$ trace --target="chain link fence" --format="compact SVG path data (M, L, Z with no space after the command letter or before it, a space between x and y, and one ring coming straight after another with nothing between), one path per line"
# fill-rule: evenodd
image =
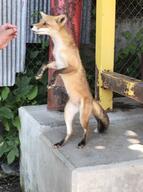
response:
M143 79L143 0L126 0L122 1L120 0L116 0L116 26L115 49L115 60L114 71L128 76L140 79ZM84 60L86 61L86 65L87 71L89 76L88 77L91 84L92 90L94 89L94 79L95 75L94 71L95 57L95 47L96 17L96 0L92 0L91 5L91 15L90 19L91 19L90 31L89 36L90 34L90 42L86 47L88 50L84 56ZM87 56L89 51L89 57Z
M116 0L116 33L115 54L115 70L116 72L136 78L143 79L143 27L143 0L123 0L125 1Z
M86 0L82 1L87 3L83 4L83 11L82 22L81 35L81 43L80 50L82 61L86 71L88 81L93 95L94 95L95 89L95 32L96 26L95 28L96 21L95 16L96 18L96 0ZM87 25L88 22L88 27Z
M27 25L26 32L26 48L25 67L25 73L28 77L32 77L33 83L38 86L38 93L37 100L39 104L42 104L47 102L47 91L46 87L47 87L48 78L47 73L44 74L42 79L38 81L35 80L35 76L42 64L44 64L48 63L48 53L49 41L47 36L39 36L34 33L31 29L31 25L32 25L35 23L39 22L40 18L41 18L40 13L40 11L42 11L48 14L50 10L50 1L48 0L35 0L31 1L27 1L27 17L26 21Z
M28 1L27 4L27 19L26 24L27 22L26 35L26 43L27 41L26 48L26 68L26 72L33 74L35 73L35 75L37 71L43 63L47 63L48 61L48 43L49 45L48 38L45 36L39 36L37 35L32 31L30 26L34 24L35 23L39 22L40 18L40 11L42 11L46 13L49 13L50 9L50 1L44 0L35 0L31 1Z

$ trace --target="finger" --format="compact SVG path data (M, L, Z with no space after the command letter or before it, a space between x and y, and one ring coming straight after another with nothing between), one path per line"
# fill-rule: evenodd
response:
M19 34L16 32L11 35L16 36Z
M16 26L9 23L7 23L1 26L3 29L4 29L17 28Z
M9 42L4 42L6 43L0 44L0 49L2 49L6 47L7 47L8 43Z
M12 39L14 39L18 37L16 35L12 35L11 38Z
M17 37L18 33L17 32L12 34L14 35L12 36Z
M13 28L5 30L5 34L8 35L13 35L18 32L17 31L15 28Z

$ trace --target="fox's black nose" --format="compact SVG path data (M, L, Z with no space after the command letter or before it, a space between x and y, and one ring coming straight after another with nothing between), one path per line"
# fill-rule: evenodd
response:
M31 25L30 28L33 28L33 25Z

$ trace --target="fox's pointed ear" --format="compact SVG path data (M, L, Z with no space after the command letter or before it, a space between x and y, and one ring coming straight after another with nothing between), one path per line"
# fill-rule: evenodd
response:
M45 13L41 11L40 13L42 17L45 17L47 15Z
M67 20L67 16L65 15L60 15L58 16L57 17L56 22L62 26L64 26L66 24Z

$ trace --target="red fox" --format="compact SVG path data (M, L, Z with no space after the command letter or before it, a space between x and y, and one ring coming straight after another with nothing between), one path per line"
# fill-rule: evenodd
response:
M88 130L88 126L90 115L93 114L96 119L98 124L97 126L98 132L102 133L108 128L109 124L109 120L108 116L98 102L93 97L90 91L85 72L80 57L78 48L75 43L71 35L66 28L67 16L65 15L51 16L41 12L42 18L39 23L33 24L32 29L36 34L41 35L49 35L54 43L53 54L56 61L43 65L42 66L37 74L37 79L41 78L45 70L49 68L56 69L52 79L51 86L55 80L57 75L60 75L64 83L69 99L65 106L64 113L64 117L67 129L66 137L59 142L53 145L58 148L62 146L68 141L72 134L72 125L73 119L76 113L79 112L80 120L81 125L83 129L83 136L81 141L79 142L78 147L81 148L85 146L86 144Z

